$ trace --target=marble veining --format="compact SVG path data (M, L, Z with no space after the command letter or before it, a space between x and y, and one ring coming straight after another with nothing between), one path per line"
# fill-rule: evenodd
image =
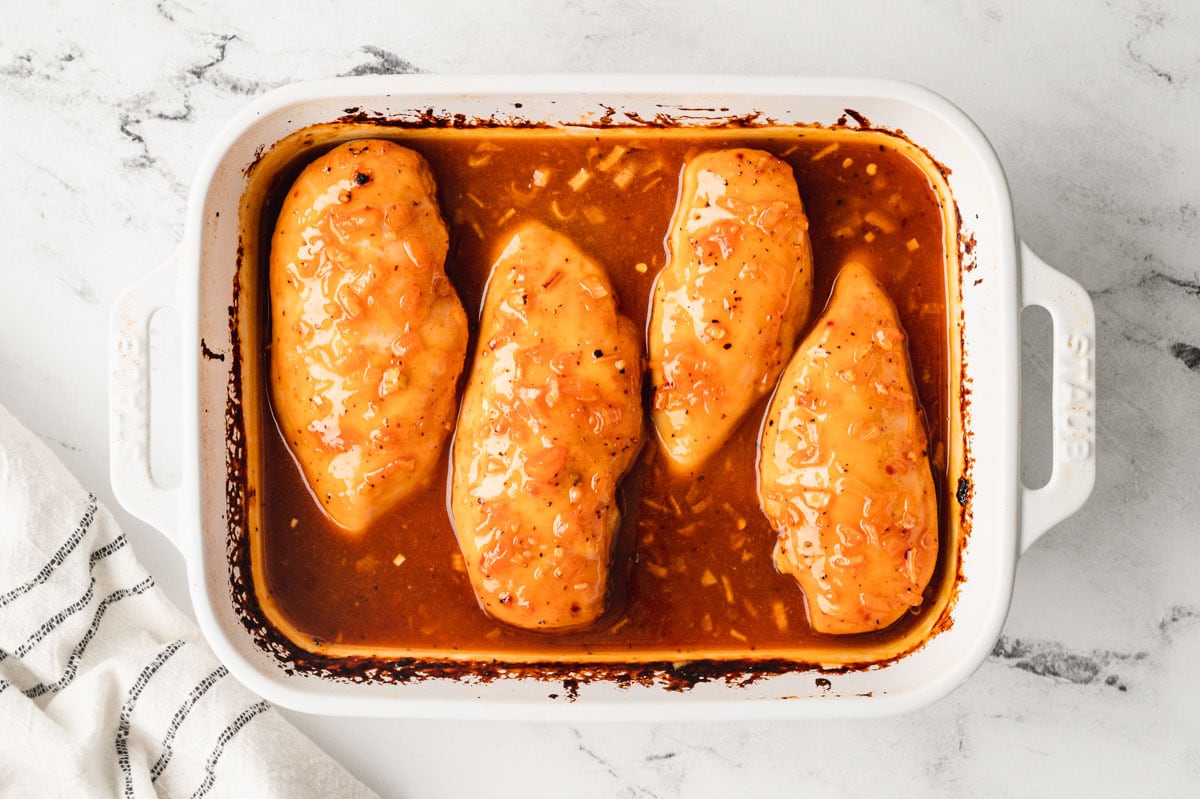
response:
M1095 650L1086 653L1069 651L1058 643L1042 641L1029 641L1001 636L990 656L1002 663L1038 676L1062 679L1080 685L1087 685L1102 679L1104 684L1126 692L1129 688L1120 674L1109 668L1115 664L1118 668L1131 661L1135 663L1148 658L1150 653L1143 651L1129 653L1106 650Z
M1005 632L980 670L949 698L902 718L837 722L594 724L472 723L289 717L368 784L388 796L498 795L628 797L716 796L734 793L837 795L1190 795L1200 786L1200 691L1193 677L1200 652L1200 278L1200 91L1200 4L1179 0L969 2L824 4L766 0L750 10L712 2L539 2L402 4L365 0L332 20L330 4L162 0L111 5L76 2L0 8L0 175L0 249L0 401L35 430L119 517L139 555L172 599L188 610L183 563L171 545L116 507L107 480L106 315L118 294L168 256L180 237L192 173L211 138L250 98L293 81L343 75L581 71L869 75L911 80L940 92L965 109L990 138L1008 172L1021 236L1045 259L1089 288L1097 309L1099 477L1091 502L1022 555ZM1034 323L1023 334L1026 430L1043 429L1048 417L1050 358ZM1047 473L1045 455L1027 434L1026 473Z

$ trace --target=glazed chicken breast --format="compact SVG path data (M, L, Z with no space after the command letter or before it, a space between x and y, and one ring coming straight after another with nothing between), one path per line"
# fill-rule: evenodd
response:
M793 349L797 333L808 317L812 291L812 259L806 218L791 167L769 153L751 149L730 149L704 153L689 160L684 169L680 194L669 232L670 259L655 281L649 330L649 357L653 387L652 416L659 441L677 471L693 471L721 447L753 405L772 390Z
M610 556L620 517L616 502L617 484L637 455L643 437L640 336L634 325L618 312L617 301L604 269L566 237L536 222L520 226L504 245L492 269L483 304L478 344L462 404L453 448L452 517L467 570L480 605L492 617L517 627L552 632L576 630L594 623L605 611Z
M345 143L307 165L285 197L271 242L270 275L272 339L270 392L278 423L315 496L333 521L346 531L360 531L381 514L429 481L452 425L457 383L462 373L468 337L466 314L443 268L448 248L447 227L440 216L432 173L420 154L388 141L366 140Z
M938 558L937 503L922 412L915 394L905 336L892 301L866 267L852 261L839 274L828 306L791 360L772 399L762 431L759 461L759 496L762 509L778 535L773 557L778 571L794 576L804 591L812 628L821 633L844 634L868 632L892 625L905 611L919 605Z

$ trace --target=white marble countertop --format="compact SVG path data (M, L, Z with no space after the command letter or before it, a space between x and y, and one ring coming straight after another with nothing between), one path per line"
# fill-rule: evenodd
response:
M1091 290L1099 319L1099 478L1091 503L1036 544L1020 561L1012 609L1000 645L970 681L942 702L905 717L868 721L769 723L551 724L382 721L286 715L384 796L533 795L579 796L822 795L1185 795L1200 784L1200 508L1200 5L1186 0L869 3L726 3L631 0L609 3L360 2L331 17L331 3L146 2L0 5L0 173L9 187L0 206L0 401L43 438L119 516L143 560L176 603L188 609L183 562L171 545L115 505L107 478L107 309L123 288L158 265L179 241L192 171L214 133L255 94L295 80L361 73L619 71L880 76L913 81L946 95L977 121L996 147L1011 183L1020 234L1045 259ZM1034 324L1025 345L1027 474L1044 472L1048 360Z

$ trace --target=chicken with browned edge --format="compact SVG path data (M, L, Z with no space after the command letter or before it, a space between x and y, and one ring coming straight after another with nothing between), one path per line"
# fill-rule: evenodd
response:
M429 482L453 423L457 384L463 369L468 337L466 314L444 270L449 238L437 204L435 181L425 160L414 151L384 140L363 140L345 143L307 165L285 196L270 246L271 337L271 397L279 426L319 504L341 529L359 533L381 514Z
M655 281L649 330L649 358L653 385L652 416L657 436L675 471L695 471L725 443L751 407L772 390L794 347L796 336L808 317L812 291L812 260L807 221L791 166L765 151L750 149L729 149L703 153L687 161L669 236L670 259Z
M804 591L812 626L816 632L838 634L870 632L889 626L908 610L920 605L938 557L938 510L923 415L915 393L905 335L891 299L867 267L852 261L839 273L829 305L798 348L773 396L762 432L759 460L759 494L761 506L778 535L774 555L777 570L795 577Z
M470 579L481 606L492 617L517 627L553 632L581 629L595 622L606 610L609 563L620 517L616 501L618 483L637 455L643 436L640 334L621 313L605 270L565 236L538 223L527 223L511 234L494 264L484 298L478 345L461 408L453 450L452 517Z

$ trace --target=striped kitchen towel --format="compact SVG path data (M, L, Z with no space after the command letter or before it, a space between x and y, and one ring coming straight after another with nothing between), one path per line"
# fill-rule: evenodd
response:
M260 699L239 684L218 664L194 625L159 592L108 511L76 481L42 443L0 406L0 796L141 797L145 796L352 797L373 795Z

